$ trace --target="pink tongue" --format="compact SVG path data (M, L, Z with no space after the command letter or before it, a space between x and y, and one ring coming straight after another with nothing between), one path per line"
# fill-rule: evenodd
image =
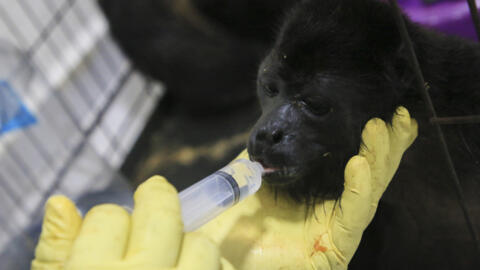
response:
M272 168L264 168L264 173L271 173L277 170L278 169Z

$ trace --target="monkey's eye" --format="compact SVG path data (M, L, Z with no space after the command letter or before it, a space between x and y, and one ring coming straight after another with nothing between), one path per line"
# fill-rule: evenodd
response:
M279 92L276 86L272 84L266 84L262 86L265 93L268 97L273 97L277 95L278 95Z
M310 98L305 98L301 101L309 111L314 114L319 116L323 116L329 113L333 110L329 103L325 100L317 100Z

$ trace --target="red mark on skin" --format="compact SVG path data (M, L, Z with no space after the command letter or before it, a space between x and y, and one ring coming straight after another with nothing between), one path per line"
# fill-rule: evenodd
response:
M328 248L320 244L320 241L323 234L319 236L315 241L313 246L314 250L311 254L310 256L312 256L317 252L322 252L322 253L327 251L328 249Z

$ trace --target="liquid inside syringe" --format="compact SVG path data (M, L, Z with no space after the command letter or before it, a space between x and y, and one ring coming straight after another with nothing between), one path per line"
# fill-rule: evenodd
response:
M257 192L261 185L261 179L263 168L259 163L250 161L246 159L239 159L234 161L220 170L210 175L181 192L179 194L182 211L182 217L184 225L184 231L187 232L195 230L220 214L246 197Z

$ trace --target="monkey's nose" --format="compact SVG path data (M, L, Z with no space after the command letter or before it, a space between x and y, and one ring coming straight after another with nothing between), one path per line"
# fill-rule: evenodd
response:
M266 128L262 128L260 129L259 129L256 136L256 140L261 141L265 143L276 144L280 142L282 140L283 136L283 132L282 130L277 128L271 129Z

